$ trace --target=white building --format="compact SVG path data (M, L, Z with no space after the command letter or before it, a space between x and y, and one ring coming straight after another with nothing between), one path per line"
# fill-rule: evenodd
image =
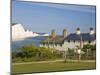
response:
M93 29L94 28L90 28L90 32L88 33L81 33L80 29L78 28L77 27L76 33L70 33L68 36L68 33L64 39L63 36L59 36L61 37L57 36L55 38L55 42L53 39L53 42L51 37L51 39L48 37L51 41L48 42L50 43L46 42L41 43L40 47L41 46L42 47L51 48L55 48L56 50L60 50L61 51L65 50L69 48L71 49L75 49L77 46L81 48L84 46L82 45L88 44L95 45L96 43L96 35ZM58 41L57 43L56 38L60 38L61 39L59 43Z
M81 33L79 28L77 28L76 33L72 33L67 36L63 41L63 46L67 46L65 47L68 48L73 49L77 46L81 48L84 46L82 45L88 44L95 45L96 43L96 35L93 29L94 28L90 28L90 32L88 33Z

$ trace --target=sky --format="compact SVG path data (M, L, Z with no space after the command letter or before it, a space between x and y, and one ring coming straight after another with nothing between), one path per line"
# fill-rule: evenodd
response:
M46 3L27 2L15 1L16 0L12 1L12 22L14 22L21 23L24 27L26 29L32 30L33 32L44 33L49 33L50 35L51 30L53 30L54 29L58 35L61 35L63 30L63 29L67 29L68 31L68 33L73 33L75 32L77 27L79 27L83 33L89 32L89 28L92 27L95 29L96 19L96 13L95 9L96 10L95 6L83 5L78 5L66 4L62 4Z

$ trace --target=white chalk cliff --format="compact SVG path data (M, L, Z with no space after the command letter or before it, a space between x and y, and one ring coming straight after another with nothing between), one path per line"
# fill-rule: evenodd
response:
M34 33L31 31L27 30L25 31L24 27L20 24L14 24L16 25L12 25L12 41L16 41L25 39L26 38L30 37L43 36L50 36L47 34L39 35L38 33Z
M17 25L13 25L12 28L12 41L16 41L19 40L24 39L26 35L25 36L25 31L22 25L20 24L15 24Z

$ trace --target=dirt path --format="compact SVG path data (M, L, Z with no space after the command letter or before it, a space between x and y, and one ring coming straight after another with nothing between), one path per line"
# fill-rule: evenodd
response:
M27 64L40 63L48 63L59 62L63 62L65 60L60 59L62 60L56 60L48 61L44 61L32 62L28 62L16 63L11 64L13 65L18 65ZM95 60L68 60L70 59L66 60L66 62L95 62Z

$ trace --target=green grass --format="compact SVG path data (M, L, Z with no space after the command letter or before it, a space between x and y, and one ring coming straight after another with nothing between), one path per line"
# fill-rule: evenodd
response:
M96 67L95 62L65 62L67 63L61 62L53 62L51 63L39 63L25 64L21 64L17 65L13 64L12 67L12 74L26 73L32 73L43 72L47 72L60 71L66 71L79 70L89 70L87 69L91 70L89 69L95 69Z

